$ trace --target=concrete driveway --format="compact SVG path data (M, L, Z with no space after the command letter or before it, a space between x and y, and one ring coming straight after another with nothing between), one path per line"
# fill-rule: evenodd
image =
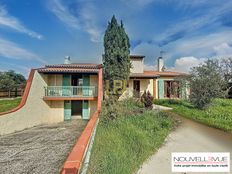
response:
M53 174L58 174L64 162L77 139L85 127L87 122L82 120L71 120L73 121L68 121L57 124L45 125L32 128L15 133L2 136L0 136L0 173L3 174Z
M141 168L136 174L171 174L171 153L174 152L230 152L231 156L230 157L232 161L232 134L223 132L223 131L209 127L199 123L180 117L175 114L171 114L182 123L168 136L164 145L152 156L143 164ZM232 171L232 163L231 161L230 168ZM205 172L201 174L206 174Z

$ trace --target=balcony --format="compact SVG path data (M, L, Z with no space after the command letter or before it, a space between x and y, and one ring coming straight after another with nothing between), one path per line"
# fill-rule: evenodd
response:
M95 86L46 86L45 89L45 94L44 99L47 100L79 100L89 100L93 99L92 100L96 99L97 95L97 87Z

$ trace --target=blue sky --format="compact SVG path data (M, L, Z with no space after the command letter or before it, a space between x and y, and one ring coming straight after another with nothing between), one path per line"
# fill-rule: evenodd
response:
M101 62L101 56L103 53L103 35L109 21L114 13L118 21L123 20L126 31L129 36L131 44L131 54L141 54L146 56L145 61L145 67L148 69L153 69L161 49L165 51L164 55L166 67L171 70L182 71L188 71L190 67L198 64L202 62L207 58L220 58L232 56L232 0L94 0L6 0L0 0L0 71L12 69L25 75L27 75L30 68L40 67L46 64L54 64L63 63L63 59L65 55L70 55L73 62L84 62L97 63Z

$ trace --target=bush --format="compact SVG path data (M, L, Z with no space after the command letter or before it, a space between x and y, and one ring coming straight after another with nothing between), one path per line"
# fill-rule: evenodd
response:
M147 93L146 90L145 90L141 97L141 101L144 105L144 107L148 109L152 109L153 107L153 99L154 99L150 92L148 91Z
M195 107L199 109L203 109L207 107L212 101L212 99L225 96L225 91L223 90L225 87L225 80L224 82L222 71L220 66L217 60L207 60L201 65L197 67L192 68L189 78L190 89L191 89L190 101Z
M120 117L127 115L137 115L143 113L143 106L141 102L140 101L133 98L129 98L125 100L120 101L110 98L103 102L103 108L101 113L102 121L107 123L110 121L112 121Z

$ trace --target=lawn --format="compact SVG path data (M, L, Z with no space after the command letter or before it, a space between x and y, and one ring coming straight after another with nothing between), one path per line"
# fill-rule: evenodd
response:
M174 112L182 116L192 119L210 126L224 130L228 132L232 132L232 100L230 99L215 99L211 105L206 109L204 110L200 110L195 108L189 103L185 101L175 100L155 100L155 103L158 104L167 106L172 107Z
M8 111L18 106L21 100L21 98L16 98L14 99L10 99L0 100L0 112L3 112Z
M103 106L103 110L100 117L100 121L98 126L94 144L89 167L88 173L95 174L130 174L136 172L145 160L155 152L161 146L174 124L174 121L168 116L164 113L159 113L152 111L146 110L138 103L132 100L128 100L123 102L119 102L116 106L114 106L118 117L113 120L107 121L106 117L107 111L107 107Z

